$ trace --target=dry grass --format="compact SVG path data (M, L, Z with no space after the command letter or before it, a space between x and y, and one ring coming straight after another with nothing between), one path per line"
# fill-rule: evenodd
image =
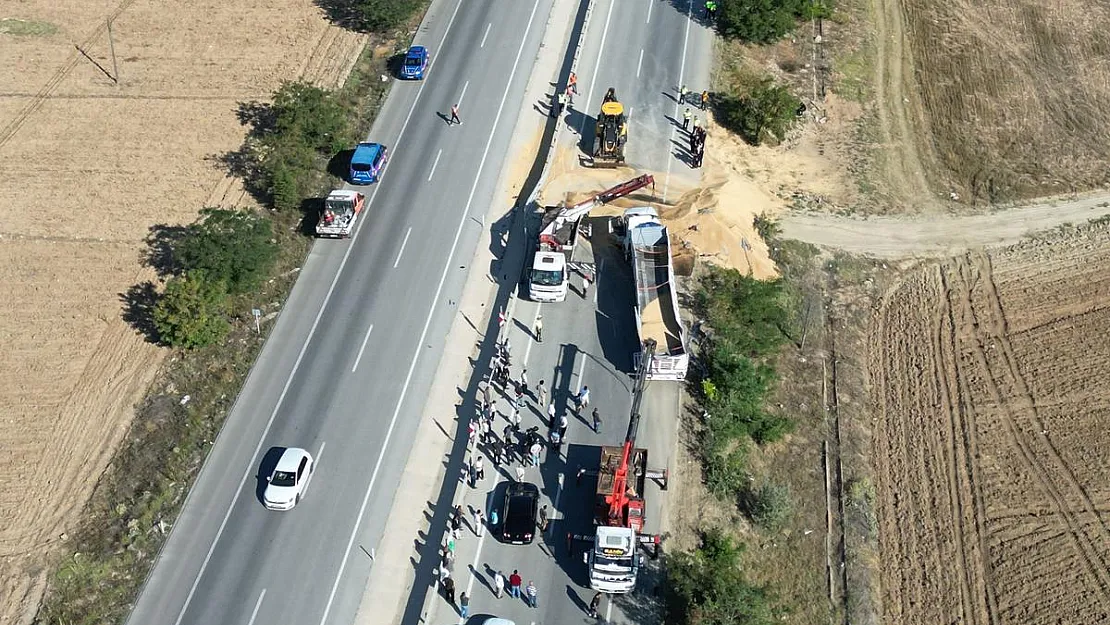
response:
M906 0L902 3L920 94L927 118L925 128L943 168L936 172L936 184L953 189L970 201L991 203L1095 188L1110 182L1110 144L1105 139L1110 133L1110 66L1104 62L1110 50L1110 6L1095 0L1063 0L1051 3L1031 0Z

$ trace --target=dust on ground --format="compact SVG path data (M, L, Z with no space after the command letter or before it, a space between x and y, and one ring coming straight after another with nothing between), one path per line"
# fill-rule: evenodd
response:
M7 288L0 302L0 333L7 348L0 359L0 403L6 422L0 442L0 605L0 623L25 622L38 606L52 550L75 520L131 421L134 408L163 355L123 320L121 293L154 274L140 263L149 227L191 222L201 207L250 205L240 182L225 174L214 157L240 146L245 131L236 116L237 103L267 98L282 80L301 78L332 87L343 81L366 38L330 25L312 0L284 0L279 8L270 3L169 2L65 3L31 0L21 4L0 31L0 204L17 208L0 214L0 280Z
M1110 228L1105 224L1059 233L1002 250L973 252L911 272L883 296L870 326L868 373L872 437L870 458L876 478L882 620L889 623L1106 622L1110 611L1110 505L1110 468L1104 460L1110 437L1104 425L1110 416L1110 392L1102 381L1110 296Z

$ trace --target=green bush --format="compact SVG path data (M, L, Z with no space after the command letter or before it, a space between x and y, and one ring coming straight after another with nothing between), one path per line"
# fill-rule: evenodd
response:
M173 347L192 348L203 347L221 340L229 330L229 325L225 316L227 295L226 286L223 281L210 279L202 269L169 279L165 291L154 308L153 321L161 339Z
M273 265L277 254L277 246L273 239L272 225L270 220L247 211L208 208L201 211L201 219L187 227L185 234L174 250L175 256L185 271L202 270L210 280L225 283L228 293L235 294L247 292L261 283Z
M274 93L272 106L273 132L268 139L282 145L289 141L295 141L327 157L346 146L351 140L347 112L334 93L306 82L286 82Z
M359 27L366 30L380 32L386 32L398 28L408 21L423 4L423 0L361 0L357 9L357 19Z
M774 84L773 79L765 78L753 87L743 97L725 93L718 97L716 108L716 119L726 128L739 135L747 142L753 145L759 145L766 140L781 141L799 118L802 102L783 86Z
M719 0L717 27L722 36L750 43L767 44L780 39L796 27L798 19L807 19L830 16L830 11L825 1L803 0Z
M789 489L785 486L769 483L756 487L750 486L740 493L740 507L749 517L752 521L765 530L774 531L780 529L792 513L792 505Z
M744 578L740 568L741 546L736 546L721 530L713 529L702 534L701 546L692 552L680 552L669 555L666 564L667 571L666 600L667 615L665 622L677 625L772 625L779 617L772 598L764 587L755 585Z
M773 240L777 239L781 233L781 227L776 220L766 215L766 213L762 213L753 219L753 225L758 234L764 241L769 243Z

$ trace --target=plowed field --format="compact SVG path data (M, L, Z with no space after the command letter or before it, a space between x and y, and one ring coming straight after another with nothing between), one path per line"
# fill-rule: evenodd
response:
M1066 241L1029 243L999 252L970 254L914 272L887 295L871 329L869 374L874 407L873 456L876 473L882 577L882 623L987 624L1110 623L1110 385L1106 382L1110 344L1110 231L1103 227Z

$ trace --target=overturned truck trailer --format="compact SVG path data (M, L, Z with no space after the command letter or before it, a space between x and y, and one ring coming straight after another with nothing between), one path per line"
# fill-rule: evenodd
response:
M649 379L668 380L682 380L686 378L689 362L685 329L681 323L667 228L660 220L655 210L649 207L626 209L621 219L625 252L632 264L636 291L636 313L640 345L650 340L656 344L656 352L647 373ZM636 354L637 363L644 355Z

